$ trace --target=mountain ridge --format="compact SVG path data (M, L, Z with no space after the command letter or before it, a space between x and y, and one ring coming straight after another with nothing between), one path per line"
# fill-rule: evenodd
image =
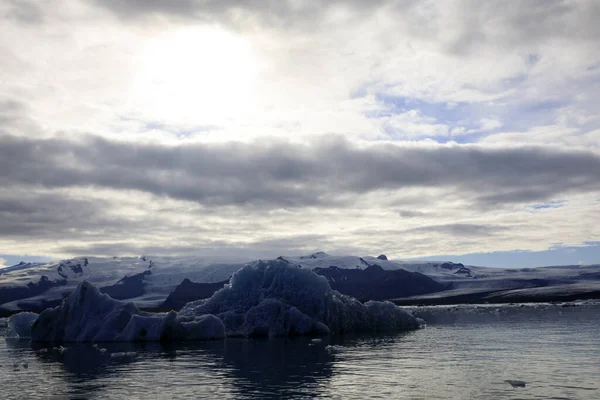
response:
M153 308L161 306L175 289L186 279L193 283L205 284L222 283L246 263L213 263L199 257L143 257L82 257L46 263L20 263L0 270L0 312L11 312L56 304L82 280L88 280L103 291L122 299L132 301L142 308ZM375 274L368 279L376 279L377 273L384 271L404 270L410 273L420 273L445 287L427 298L429 302L443 302L457 294L473 296L477 293L528 290L525 294L543 290L552 298L553 287L560 292L571 291L570 296L595 296L596 291L600 291L600 265L524 268L494 268L466 265L460 263L433 261L412 261L390 260L385 256L342 256L319 252L304 256L282 256L278 258L303 268L316 270L333 266L343 270L369 270ZM426 293L395 295L392 289L386 289L390 298L412 298L411 301L425 300ZM362 290L360 298L379 297L376 291L365 289L371 284L366 282L363 288L353 288L354 292ZM506 292L505 301L510 301L510 293ZM484 297L478 296L479 301L487 301Z

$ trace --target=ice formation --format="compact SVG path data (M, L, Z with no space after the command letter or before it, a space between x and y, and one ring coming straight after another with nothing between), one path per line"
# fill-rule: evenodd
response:
M187 319L184 321L180 320L175 312L163 313L149 313L140 311L133 303L127 303L112 299L90 283L82 281L60 306L46 310L41 313L31 328L31 337L33 341L49 342L56 341L88 342L93 341L155 341L167 339L176 340L196 340L220 338L224 338L224 327L221 321L214 317L205 315Z
M526 382L519 380L505 380L504 382L508 383L509 384L514 388L520 387L524 387L526 386Z
M34 322L38 317L38 313L26 312L22 312L9 317L6 327L5 336L8 339L29 339L31 336L31 328Z
M415 316L421 323L430 325L463 323L476 322L492 322L498 320L506 320L512 318L530 318L538 314L542 311L547 312L553 312L558 316L564 313L576 313L584 315L595 310L599 304L597 300L582 301L558 303L520 303L498 304L485 304L473 305L469 304L449 305L423 306L403 306L401 308Z
M332 333L393 331L417 329L420 323L409 313L389 302L370 302L363 304L351 297L343 295L331 289L326 279L312 272L282 261L275 260L266 262L260 261L247 265L233 275L229 284L214 294L211 298L187 304L179 313L173 312L159 314L142 312L132 303L117 301L102 293L93 285L84 281L57 307L43 311L31 326L31 337L33 341L144 341L169 340L196 340L240 336L317 335Z
M217 292L209 299L189 303L179 312L181 318L191 318L197 315L213 314L223 321L228 336L269 336L319 334L353 332L397 331L418 328L419 324L413 316L389 302L379 302L371 301L364 304L353 298L332 290L326 279L308 270L299 268L284 261L276 260L266 262L260 261L247 265L232 276L230 284Z

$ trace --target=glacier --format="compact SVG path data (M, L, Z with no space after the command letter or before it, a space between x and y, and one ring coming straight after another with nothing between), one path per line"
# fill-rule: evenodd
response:
M186 304L179 313L172 311L168 313L151 313L140 311L134 304L113 299L87 281L82 281L76 288L59 306L43 311L31 325L29 337L35 342L151 341L200 340L230 337L245 337L295 335L318 335L369 332L390 332L417 329L421 325L413 315L389 302L370 301L364 304L354 298L332 290L325 278L299 266L280 260L251 262L232 275L230 282L209 298ZM20 313L10 317L8 325L32 320Z
M281 256L280 260L312 270L325 270L336 268L341 274L329 274L331 287L362 300L390 300L400 305L473 303L502 303L517 302L570 301L594 298L600 298L600 264L592 265L530 268L493 268L465 265L458 263L435 261L411 261L389 260L368 256L331 255L321 252L305 256ZM81 281L86 280L115 298L133 302L141 309L161 307L165 301L185 279L197 284L214 284L226 281L249 261L234 260L224 256L219 262L199 257L142 256L138 257L93 257L89 256L44 263L24 263L0 269L0 316L4 317L19 311L40 311L60 304L66 293L73 291ZM387 280L366 281L364 287L358 278L356 285L338 281L346 276L361 275L357 272L378 268L387 271L404 270L409 272L424 274L445 287L440 291L419 289L421 294L403 290ZM190 297L176 305L178 309L188 301L202 297ZM419 288L419 283L407 284L408 288Z

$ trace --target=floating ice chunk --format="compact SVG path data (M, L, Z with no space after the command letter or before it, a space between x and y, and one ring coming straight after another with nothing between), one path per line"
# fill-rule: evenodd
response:
M88 341L114 341L128 323L133 315L142 313L133 303L126 303L115 300L102 293L90 283L83 281L78 286L63 302L60 306L43 311L32 326L32 340L44 342L63 341L83 342Z
M36 319L38 318L38 314L31 312L22 312L17 314L12 315L8 320L5 333L5 337L8 339L31 339L31 327Z
M520 387L524 387L526 386L526 382L519 380L505 380L504 382L508 383L509 384L514 388Z
M213 316L196 316L192 318L179 319L176 312L162 313L148 313L140 311L133 303L127 303L112 299L107 295L102 293L90 283L83 281L78 286L63 302L60 306L42 312L31 328L31 337L33 341L48 342L130 341L187 340L223 338L225 334L223 323L217 318Z
M414 324L418 327L420 325L419 321L410 314L388 301L378 302L380 301L368 301L365 305L370 315L371 322L374 326L376 331L383 332L387 332L403 330L406 327Z
M233 274L229 284L208 299L190 303L183 307L179 317L192 317L205 314L213 314L223 321L228 336L320 335L331 333L389 331L405 330L418 328L419 324L413 316L389 302L369 302L365 305L353 298L332 290L325 278L314 273L280 260L262 261L249 264Z
M326 347L325 345L325 349L328 353L332 353L330 354L341 352L343 349L343 347L338 345L327 345Z

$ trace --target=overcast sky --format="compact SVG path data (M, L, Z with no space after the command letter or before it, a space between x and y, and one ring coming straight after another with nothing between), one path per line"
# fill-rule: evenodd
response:
M50 1L4 0L0 8L0 264L25 256L54 258L81 255L227 255L253 258L309 253L320 249L335 254L374 255L385 253L391 258L431 258L472 254L484 255L480 263L521 266L543 262L535 255L561 254L560 263L600 263L600 2L594 0L470 1L437 1L185 0L56 0Z

